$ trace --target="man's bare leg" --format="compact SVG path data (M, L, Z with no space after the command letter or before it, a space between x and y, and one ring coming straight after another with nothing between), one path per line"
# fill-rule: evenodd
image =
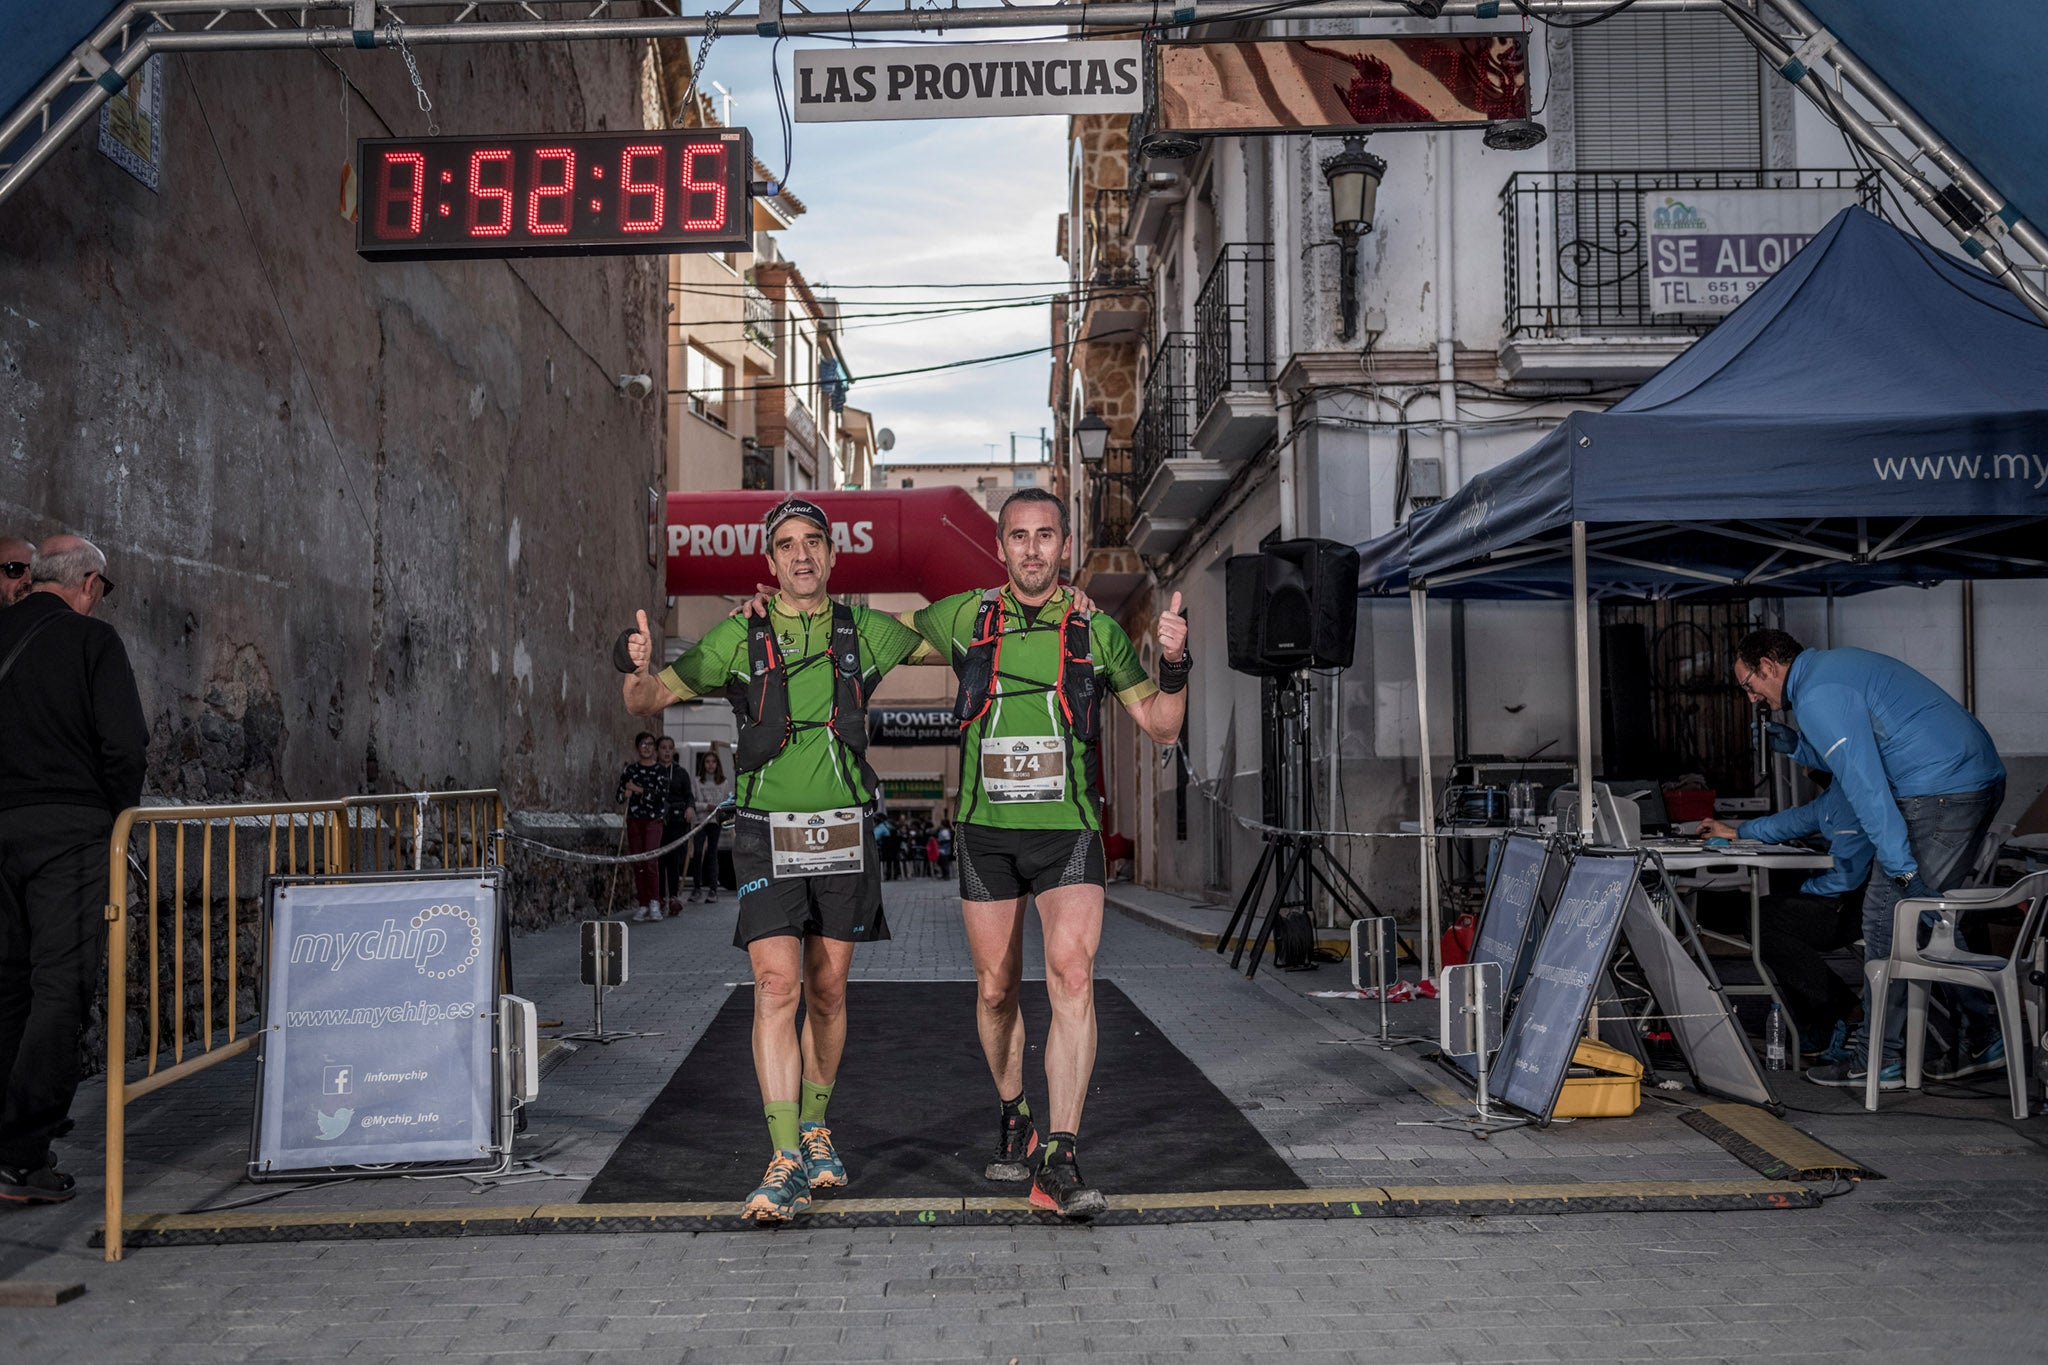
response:
M752 941L747 947L755 982L752 1051L763 1104L797 1102L803 1059L798 1043L795 1014L801 995L804 941L793 936L780 935Z
M1024 1033L1020 1005L1022 961L1023 897L1000 901L962 901L963 920L977 982L976 1028L1000 1099L1009 1100L1024 1093L1023 1067Z
M1100 941L1104 903L1103 888L1086 884L1067 886L1037 893L1036 901L1043 932L1047 983L1052 1014L1045 1049L1051 1132L1077 1134L1096 1055L1097 1031L1093 995L1093 973Z
M844 1047L847 1028L845 1001L847 983L854 943L814 936L804 940L803 955L805 1020L800 1040L802 1079L827 1088L834 1084Z
M761 1185L747 1198L741 1216L762 1223L784 1223L809 1206L809 1188L796 1152L798 1101L803 1059L795 1025L795 1013L800 996L804 956L804 941L793 936L780 935L752 941L747 948L755 980L752 1050L773 1152Z

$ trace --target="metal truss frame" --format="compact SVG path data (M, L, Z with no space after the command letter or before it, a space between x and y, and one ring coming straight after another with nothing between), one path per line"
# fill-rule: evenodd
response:
M1765 589L1780 581L1826 570L1830 565L1886 563L1942 549L1957 557L2039 570L2048 568L2048 561L1967 549L1967 541L2027 526L2048 525L2039 517L2016 516L1959 526L1945 519L1918 536L1925 517L1901 518L1873 542L1871 518L1814 518L1797 525L1763 519L1736 519L1724 522L1677 522L1668 520L1587 527L1587 560L1646 570L1656 578L1642 582L1610 582L1595 586L1594 597L1621 595L1678 598L1697 592L1738 588ZM1759 561L1737 574L1619 553L1633 545L1661 545L1671 533L1710 535L1758 548ZM1433 593L1467 581L1486 580L1509 570L1570 561L1572 536L1560 533L1503 549L1470 566L1430 577L1427 584ZM1532 583L1522 590L1531 598L1569 598L1566 588ZM1672 585L1674 577L1693 586Z
M870 0L839 11L812 10L801 0L759 0L743 15L741 0L685 16L679 0L519 0L487 7L479 0L462 0L452 17L445 0L129 0L92 33L0 125L0 154L21 145L13 161L0 161L1 205L154 53L384 47L402 38L405 46L698 36L750 27L757 36L847 35L1039 28L1064 29L1073 34L1156 30L1261 17L1312 19L1515 18L1516 10L1504 0L1329 0L1249 8L1244 0L1105 0L1101 3L970 3L904 0L902 9L870 8ZM2048 239L1813 17L1798 0L1636 0L1634 13L1726 11L1741 32L1987 270L2047 322L2048 294L2007 256L2007 243L2016 241L2040 268L2048 268ZM1612 9L1612 0L1529 0L1546 17L1590 16ZM1867 120L1843 97L1846 87L1880 112L1880 121ZM1765 5L1792 31L1781 34L1764 23ZM1922 165L1938 169L1952 182L1946 189L1930 182ZM405 12L435 11L437 22L406 23ZM1833 73L1832 86L1820 73L1821 62ZM1903 152L1886 131L1908 144Z

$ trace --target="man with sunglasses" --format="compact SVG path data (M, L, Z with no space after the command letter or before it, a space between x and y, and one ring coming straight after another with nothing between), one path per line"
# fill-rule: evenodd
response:
M32 559L32 592L0 615L0 1202L57 1204L73 1196L74 1180L57 1169L49 1144L65 1121L78 1083L78 1043L98 982L104 943L109 838L117 813L140 802L148 729L127 654L116 630L92 616L114 589L102 551L80 537L64 535L46 541Z
M31 588L30 571L36 546L20 537L0 536L0 609L10 606L27 596Z

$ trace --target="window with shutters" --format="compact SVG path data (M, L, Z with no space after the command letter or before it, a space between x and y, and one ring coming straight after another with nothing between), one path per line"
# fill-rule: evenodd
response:
M1640 219L1645 191L1678 184L1755 185L1764 160L1761 66L1757 52L1723 15L1711 13L1627 15L1578 30L1571 35L1571 91L1575 170L1559 179L1554 209L1560 296L1583 325L1608 334L1666 330L1669 322L1653 319L1648 310L1645 241Z
M731 368L694 346L685 346L686 377L685 382L690 410L697 415L722 427L727 425L728 398L731 381Z
M1576 166L1580 171L1638 170L1761 169L1763 156L1762 104L1759 55L1728 19L1716 12L1696 14L1628 15L1576 31L1572 37L1572 78L1576 133Z

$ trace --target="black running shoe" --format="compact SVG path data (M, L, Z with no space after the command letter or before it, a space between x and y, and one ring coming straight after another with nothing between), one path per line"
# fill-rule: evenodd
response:
M1004 1113L1000 1121L997 1154L985 1167L984 1176L990 1181L1020 1182L1030 1180L1034 1174L1030 1159L1039 1149L1039 1136L1027 1113L1014 1114Z
M53 1204L65 1202L75 1196L75 1182L70 1175L57 1170L52 1164L35 1169L0 1166L0 1200L24 1204Z
M1107 1203L1102 1193L1088 1186L1079 1172L1077 1161L1070 1155L1063 1155L1058 1159L1046 1161L1039 1166L1029 1193L1030 1202L1035 1206L1049 1210L1071 1219L1085 1220L1107 1211Z

